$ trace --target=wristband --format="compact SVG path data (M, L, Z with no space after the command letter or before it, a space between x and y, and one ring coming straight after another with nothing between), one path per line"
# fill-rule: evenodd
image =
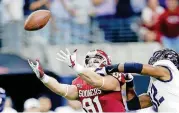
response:
M124 66L124 73L141 73L143 68L143 64L137 63L125 63Z
M49 81L49 76L45 74L44 75L40 80L44 83L48 83Z

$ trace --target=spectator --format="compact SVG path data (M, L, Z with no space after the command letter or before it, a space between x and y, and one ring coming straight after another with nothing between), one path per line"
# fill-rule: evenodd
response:
M20 52L21 44L20 45L21 38L23 34L22 35L23 26L22 28L23 12L23 0L2 0L1 2L2 10L2 22L3 28L2 35L3 41L2 39L2 44L6 45L7 49L9 49L18 53ZM16 41L14 41L14 37L16 37Z
M0 87L0 102L1 100L0 105L0 111L1 113L4 109L5 102L6 98L6 93L4 89Z
M89 37L89 19L88 12L91 10L92 6L91 1L89 0L53 0L50 8L52 12L53 16L53 28L57 31L54 31L56 36L55 37L57 43L59 44L78 43L88 43ZM61 12L58 11L60 10Z
M24 16L26 16L30 15L33 11L41 9L48 9L49 5L49 1L47 0L24 0L25 4L24 2L24 8L23 6L24 12Z
M12 101L10 97L7 97L5 102L5 106L3 112L4 113L17 113L17 111L11 107L13 107Z
M59 107L55 109L55 112L60 113L77 113L84 112L81 106L81 103L79 101L75 100L71 101L73 100L68 100L68 106Z
M139 14L140 16L142 11L146 6L146 2L148 1L144 0L131 0L130 2L132 9L132 11L138 16Z
M159 0L160 5L165 8L166 8L166 3L165 5L166 0Z
M94 12L93 13L97 16L95 17L100 17L100 16L105 18L105 16L108 17L114 17L114 15L116 12L116 0L92 0L92 2L94 6Z
M112 41L112 37L110 36L111 32L109 35L109 29L111 30L113 26L112 25L112 21L113 23L114 16L116 12L116 0L92 0L92 2L94 6L94 11L92 13L94 16L95 14L94 21L97 21L99 25L99 26L104 32L105 36L105 40L110 41Z
M23 7L23 2L24 4L23 0L4 0L0 1L2 2L2 23L5 24L11 22L11 21L14 22L23 20L23 9L22 11Z
M89 13L92 9L92 5L91 0L69 0L69 2L67 2L66 9L69 13L71 15L72 21L72 43L88 43L90 39L89 34L89 25L90 21L89 17Z
M164 11L164 9L160 6L159 5L158 0L148 0L148 4L146 8L144 8L144 10L142 12L142 20L143 26L141 27L139 33L140 31L140 36L143 40L148 42L155 41L159 41L160 39L160 34L156 32L155 33L155 28L157 21L159 17L159 15L161 15Z
M166 0L166 4L167 8L164 13L160 16L157 26L158 31L162 34L162 40L161 38L164 47L166 48L170 48L175 50L175 51L179 52L179 11L178 0Z
M64 44L64 43L66 44L71 43L71 28L70 23L71 25L71 20L70 15L67 9L67 5L66 5L69 0L52 0L50 4L51 4L50 6L50 10L52 15L51 28L51 37L52 37L50 41L51 44Z
M37 37L38 37L37 42L43 43L44 45L48 44L50 35L50 29L49 22L43 29L32 32L27 32L23 33L25 34L25 37L22 39L25 41L35 40L35 42ZM24 7L24 15L26 19L33 11L39 10L43 9L41 10L47 10L50 6L50 1L48 0L25 0Z
M131 1L133 0L116 0L118 1L117 4L116 10L117 8L116 12L116 16L122 18L127 18L133 16L134 14L131 4Z
M24 112L40 112L40 104L38 100L34 98L29 98L31 99L26 100L24 104Z
M42 96L38 98L38 99L40 103L40 111L43 112L49 113L47 112L53 112L51 111L50 110L52 106L52 104L50 98L46 96Z

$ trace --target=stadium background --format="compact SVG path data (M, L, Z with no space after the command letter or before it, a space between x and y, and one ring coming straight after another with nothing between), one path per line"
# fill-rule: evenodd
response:
M41 95L48 95L52 102L52 106L51 110L54 110L58 107L67 105L67 101L63 98L53 93L44 86L36 77L30 68L27 62L27 59L40 59L41 62L47 74L56 78L59 82L64 83L71 84L72 80L76 77L75 73L67 66L60 62L56 61L56 53L61 49L69 48L72 51L77 48L78 50L78 61L83 64L85 55L90 49L101 49L107 52L111 58L113 63L122 63L128 61L134 61L143 63L147 63L153 52L163 47L161 42L154 37L149 40L139 33L139 30L143 28L141 14L147 6L147 0L5 0L0 0L0 65L0 87L3 87L6 91L8 96L12 98L13 105L12 107L18 111L23 111L23 105L26 100L30 98L37 98ZM42 29L38 31L28 32L23 29L23 23L29 14L38 9L49 9L52 13L52 17L48 24ZM147 91L147 87L149 82L149 78L138 75L135 78L135 83L137 94L140 94ZM160 7L166 8L165 0L158 0L159 4L155 6ZM156 0L148 0L149 1L158 1Z

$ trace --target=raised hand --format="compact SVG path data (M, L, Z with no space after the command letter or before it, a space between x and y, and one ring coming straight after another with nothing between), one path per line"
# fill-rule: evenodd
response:
M35 60L37 61L34 63L30 60L28 58L28 62L30 66L36 75L39 79L43 79L44 75L45 74L43 69L41 65L40 64L39 60Z
M57 58L56 59L67 64L69 67L74 68L74 66L75 66L77 62L76 59L76 55L77 49L71 54L67 48L66 50L66 54L64 51L60 50L60 53L57 53Z

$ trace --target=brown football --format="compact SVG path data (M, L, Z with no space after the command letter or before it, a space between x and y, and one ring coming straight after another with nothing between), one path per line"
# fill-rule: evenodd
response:
M51 16L51 14L49 10L38 10L34 12L30 15L28 17L25 22L24 27L25 30L30 31L38 30L44 27L48 22Z

